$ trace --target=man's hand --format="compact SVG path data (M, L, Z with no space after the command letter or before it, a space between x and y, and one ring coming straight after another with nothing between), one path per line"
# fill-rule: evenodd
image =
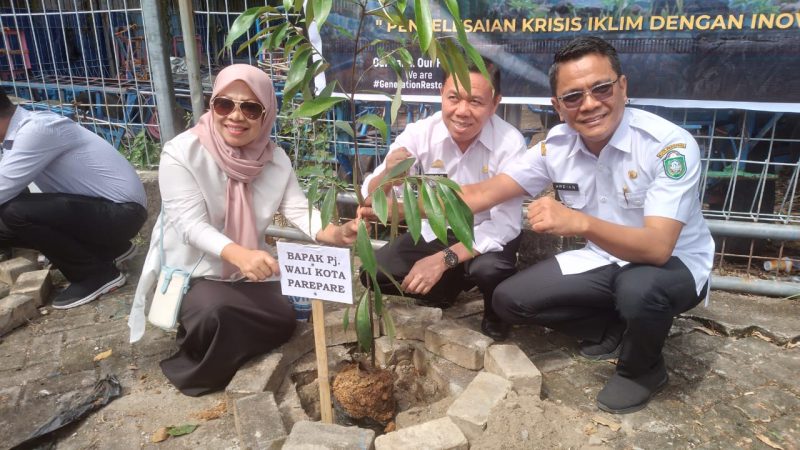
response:
M534 201L529 205L527 217L531 227L535 231L541 233L546 233L561 236L570 236L583 235L585 228L585 217L580 212L570 209L554 199L550 197L543 197Z
M390 152L387 156L385 161L386 165L386 174L390 173L398 164L407 159L413 155L404 147L399 147Z
M316 238L317 241L337 246L350 246L354 244L357 238L360 217L342 225L338 225L329 224L322 230L317 233ZM364 223L368 231L369 229L369 223Z
M443 274L447 269L442 254L438 252L430 256L421 259L416 262L401 284L401 288L407 293L414 294L425 295L429 293L435 284L439 282Z

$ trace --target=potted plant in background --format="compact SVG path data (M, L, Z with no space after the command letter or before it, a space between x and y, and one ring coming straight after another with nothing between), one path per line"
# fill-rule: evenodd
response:
M407 47L413 45L453 76L456 85L470 92L468 58L489 79L482 58L467 40L456 0L443 0L444 5L456 28L456 35L434 35L430 2L423 0L415 0L411 6L407 0L337 0L356 11L357 26L353 31L337 27L335 31L354 41L350 65L352 84L343 87L334 80L316 93L313 80L330 66L321 49L314 46L308 30L325 26L334 0L284 0L281 6L265 6L248 9L235 20L226 41L228 49L258 22L260 31L238 46L237 51L243 51L256 43L259 52L280 52L288 58L289 67L282 93L284 101L301 96L302 101L289 118L319 120L335 108L343 106L349 110L349 120L336 120L334 126L350 137L354 150L353 184L359 205L366 204L360 193L359 142L355 130L364 126L376 130L384 142L389 138L389 126L384 118L374 113L357 115L357 95L363 93L375 93L360 86L365 75L376 66L370 61L359 67L359 55L369 48L377 48L378 65L390 67L398 83L395 93L386 97L390 104L390 124L395 123L402 101L402 84L413 65L413 58ZM386 425L395 415L392 374L375 368L374 335L385 335L393 339L395 332L391 316L386 311L384 299L376 282L378 268L367 227L362 223L359 229L355 251L370 279L372 288L365 290L355 304L354 324L360 350L371 355L367 364L340 371L333 383L333 403L353 419L365 418L367 423ZM447 243L448 226L468 249L472 250L473 234L472 213L457 194L459 185L445 178L406 174L415 161L407 160L381 179L381 187L391 184L400 186L406 225L416 242L421 236L421 216L426 212L432 229L443 243ZM343 188L340 182L332 177L320 176L310 178L307 191L309 206L320 203L323 225L337 219L336 198ZM397 209L389 206L399 201L391 188L387 194L380 188L373 193L372 205L380 222L390 227L390 237L396 236L400 220ZM398 42L388 39L365 40L362 36L368 19L379 19L397 29L413 30L393 49L384 51L384 45ZM350 310L345 313L344 328L349 326Z

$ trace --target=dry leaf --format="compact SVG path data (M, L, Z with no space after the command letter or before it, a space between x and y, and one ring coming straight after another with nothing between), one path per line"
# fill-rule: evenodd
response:
M151 442L154 443L158 443L163 441L169 438L170 436L168 433L168 428L166 427L160 427L151 437Z
M753 331L752 333L752 337L753 336L768 342L772 343L775 341L770 337L766 336L758 331Z
M100 361L109 357L112 355L112 349L109 349L96 355L93 359L94 362Z
M711 336L720 336L720 333L706 327L701 326L700 326L693 327L693 330L696 330L704 333Z
M207 421L217 419L219 418L227 412L227 407L226 402L222 401L215 406L205 410L191 414L191 417Z
M757 434L756 437L765 444L776 450L785 450L781 446L775 443L768 438L768 437L761 434Z
M584 434L588 436L590 436L596 433L598 429L591 423L587 423L589 424L586 424L583 430Z
M613 431L617 431L621 429L621 425L617 422L607 418L600 416L594 416L592 419L595 423L609 427Z

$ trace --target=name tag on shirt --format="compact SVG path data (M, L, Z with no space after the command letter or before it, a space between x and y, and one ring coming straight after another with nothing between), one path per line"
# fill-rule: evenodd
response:
M579 187L577 183L558 183L554 182L553 184L553 188L558 191L579 192Z

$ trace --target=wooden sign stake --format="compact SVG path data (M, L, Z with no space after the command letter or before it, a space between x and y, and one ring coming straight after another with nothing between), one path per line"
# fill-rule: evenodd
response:
M312 301L312 315L316 357L317 363L319 389L320 393L320 404L321 418L322 422L332 424L333 420L328 370L327 348L325 332L324 305L322 301L314 299Z

